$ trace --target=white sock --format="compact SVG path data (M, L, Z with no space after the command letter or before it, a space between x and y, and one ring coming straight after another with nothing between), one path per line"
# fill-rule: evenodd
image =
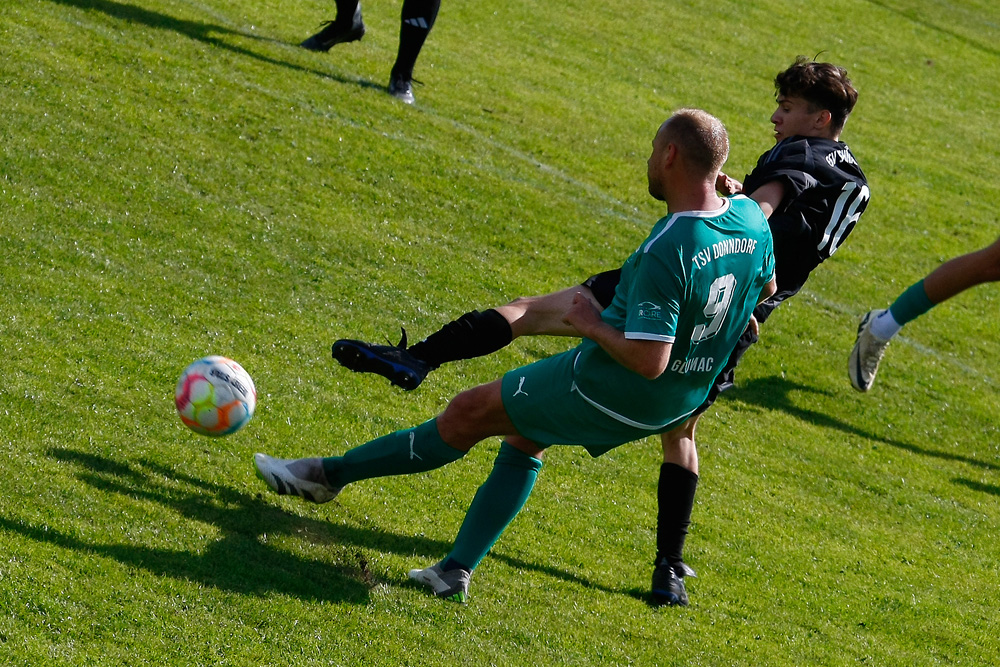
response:
M876 337L882 340L887 341L892 338L901 330L902 326L896 322L890 310L886 309L885 311L873 319L870 324L870 332Z

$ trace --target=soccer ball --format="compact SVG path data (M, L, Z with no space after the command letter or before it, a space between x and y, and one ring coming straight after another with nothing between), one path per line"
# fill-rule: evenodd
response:
M242 428L252 417L256 406L257 395L253 381L249 375L237 362L222 356L208 356L191 363L180 376L175 391L175 405L183 423L197 433L209 436L222 436L230 434Z

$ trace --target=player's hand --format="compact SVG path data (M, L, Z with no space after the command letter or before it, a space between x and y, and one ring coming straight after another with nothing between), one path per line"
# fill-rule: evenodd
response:
M755 336L759 336L759 324L754 315L751 315L748 326Z
M583 335L594 325L602 322L599 312L590 299L578 291L574 296L572 303L569 309L565 314L563 318L564 323L574 327Z
M716 179L716 188L718 192L724 195L732 195L742 192L743 188L742 183L730 177L721 171Z

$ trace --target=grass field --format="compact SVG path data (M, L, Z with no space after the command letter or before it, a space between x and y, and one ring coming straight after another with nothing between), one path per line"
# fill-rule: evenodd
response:
M985 665L998 663L1000 444L998 382L1000 286L967 292L911 324L893 345L871 394L853 393L844 372L858 316L892 297L948 257L985 245L997 236L1000 11L992 0L834 0L818 5L782 2L445 2L417 68L416 107L406 107L384 93L397 42L399 2L365 1L367 37L320 55L296 47L332 10L332 3L199 0L5 0L0 9L0 444L6 450L0 510L0 665ZM801 53L848 67L862 96L844 136L868 174L873 200L851 240L773 317L740 368L739 386L718 403L699 429L702 474L686 558L696 570L688 609L653 609L645 601L652 561L659 444L648 439L594 460L576 447L551 450L532 499L476 573L469 606L447 604L406 583L406 571L445 554L473 493L490 468L498 443L488 443L457 464L424 476L363 481L323 507L270 495L252 474L253 451L288 457L333 453L436 414L459 389L572 344L565 340L522 340L492 357L445 367L413 394L340 369L328 356L335 338L396 339L401 324L417 339L464 311L566 286L621 262L664 210L646 194L645 161L655 128L677 106L701 106L724 119L733 140L728 172L740 178L771 143L772 77ZM208 353L232 356L254 376L260 399L248 428L223 440L200 438L181 426L170 394L184 365Z

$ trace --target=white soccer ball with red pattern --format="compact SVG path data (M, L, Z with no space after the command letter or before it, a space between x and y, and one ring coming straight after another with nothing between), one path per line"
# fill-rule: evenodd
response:
M252 417L256 406L257 396L253 381L247 372L236 362L223 356L209 356L198 360L189 365L180 376L175 391L175 405L182 422L197 433L209 436L222 436L230 434L242 428Z

